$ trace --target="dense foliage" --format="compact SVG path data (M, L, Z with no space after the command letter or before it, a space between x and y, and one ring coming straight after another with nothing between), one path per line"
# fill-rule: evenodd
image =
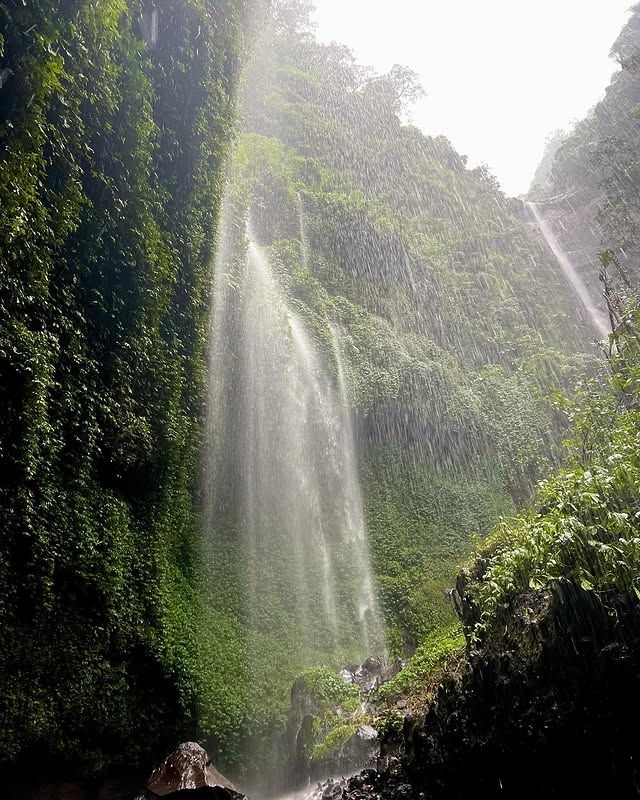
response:
M264 253L289 303L326 359L327 371L336 371L336 338L357 434L360 468L373 565L391 656L419 653L406 677L415 691L434 654L460 647L459 634L450 634L454 616L448 594L461 561L471 552L474 534L484 535L526 500L557 457L567 418L548 398L552 388L569 386L595 364L590 332L557 265L529 225L521 202L506 198L485 168L470 170L444 137L427 137L407 122L410 101L420 90L413 73L398 66L382 77L357 64L347 48L315 42L305 4L280 2L264 22L262 38L246 74L241 105L245 128L234 150L225 214L228 230L227 253L218 269L231 278L225 285L241 309L247 242L247 230ZM292 681L315 657L301 652L286 610L262 587L257 627L245 602L234 465L221 478L230 485L206 525L212 544L204 555L210 573L204 637L208 678L204 686L204 723L216 750L235 763L248 751L259 773L259 755L274 760L277 748L268 733L284 724ZM346 727L326 729L318 755L343 742L355 723L352 719ZM231 366L238 359L236 319L230 314L229 336L220 338ZM265 547L260 554L276 575L292 555Z
M38 757L89 761L105 755L133 763L189 731L194 723L202 676L198 653L198 563L196 501L199 470L210 265L221 186L221 169L230 135L242 2L173 0L158 7L145 0L39 0L27 3L8 1L0 4L0 376L0 508L4 526L0 552L0 760L16 759L37 751Z
M633 733L637 722L640 651L640 383L639 316L636 304L626 311L626 332L614 335L616 355L611 359L612 377L608 384L582 387L571 402L562 401L573 420L566 467L541 485L534 509L504 522L481 544L471 564L458 576L454 596L465 634L467 652L434 676L439 683L401 730L403 764L415 790L436 798L494 796L498 785L504 797L602 796L613 790L616 796L634 796L638 782L638 742ZM433 685L434 675L428 672L425 683Z
M307 9L298 4L278 3L248 76L243 102L246 130L237 147L234 176L256 239L263 245L292 302L331 357L329 326L338 331L350 401L356 418L373 561L393 654L412 649L423 635L452 619L445 593L470 545L472 532L486 534L500 516L528 498L535 483L553 461L564 420L545 399L552 386L567 386L583 372L590 338L561 273L524 219L521 202L507 199L485 168L470 170L445 138L426 136L406 121L411 101L421 90L412 71L397 66L385 76L358 65L346 47L316 43L310 28Z
M638 278L640 187L637 154L640 132L640 6L635 6L610 52L619 64L604 97L555 150L532 194L557 221L556 232L581 267L587 281L603 290L614 332L609 341L611 377L607 384L585 383L568 399L558 395L557 406L570 418L572 434L565 443L568 452L564 469L540 485L534 508L517 519L505 519L487 541L477 567L483 575L474 590L483 625L488 628L507 613L515 599L527 591L543 591L556 584L573 583L603 599L629 593L640 598L640 491L639 349Z
M480 611L481 627L489 627L509 612L513 600L530 590L538 592L558 584L576 584L583 590L596 593L605 603L608 597L628 594L640 600L640 351L638 347L639 313L633 309L628 316L631 332L614 336L619 352L613 359L613 376L607 387L591 386L581 389L571 402L563 401L572 420L572 438L567 440L568 460L563 470L540 485L535 508L513 520L504 520L483 544L479 566L482 575L472 593Z
M219 764L237 763L286 716L291 681L307 664L278 606L265 596L258 640L248 642L233 511L202 521L199 497L210 271L222 188L222 166L230 139L243 0L169 0L156 8L146 0L0 2L0 502L5 528L0 554L0 761L37 756L90 764L106 757L133 764L196 732L211 736ZM493 629L528 592L540 597L563 581L595 595L640 594L637 312L631 301L637 238L637 9L614 48L623 66L601 106L561 144L553 140L536 179L535 197L580 196L607 236L601 262L614 320L613 380L605 391L589 383L573 402L548 397L595 369L590 337L563 276L529 225L521 202L507 199L485 167L470 170L444 137L428 137L408 122L411 102L422 91L411 71L397 65L385 76L358 65L347 48L315 42L306 3L280 1L273 6L244 89L245 128L230 164L229 214L237 264L246 257L245 221L267 254L278 281L335 373L337 339L356 432L372 559L391 655L414 656L376 700L389 711L404 694L423 701L462 642L447 593L477 534L484 536L505 517L480 550L467 599L479 613L473 637ZM304 673L320 708L315 757L323 759L362 723L357 695L325 668ZM566 467L540 487L534 510L512 518L559 456L558 441L574 425ZM200 548L200 528L216 530L215 548ZM337 726L332 710L336 703L351 715ZM595 170L579 184L587 158ZM285 560L292 554L266 553L266 559Z
M633 795L638 784L636 726L640 644L640 316L638 308L638 213L640 190L637 156L640 44L640 7L636 7L612 50L622 69L614 75L605 97L557 149L554 141L539 171L531 197L542 206L586 281L604 293L613 329L608 344L609 379L581 382L567 397L557 393L555 407L567 416L570 425L562 468L539 485L532 507L514 517L505 517L479 547L457 580L453 598L464 627L467 657L450 669L418 718L404 730L405 766L415 787L433 797L494 796L497 784L505 797Z

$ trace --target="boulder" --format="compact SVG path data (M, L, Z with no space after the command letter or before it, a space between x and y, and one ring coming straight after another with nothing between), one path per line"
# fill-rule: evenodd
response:
M166 758L162 765L156 768L147 781L145 787L149 797L171 797L175 795L184 796L193 792L194 796L215 798L215 800L239 800L243 797L228 780L213 767L206 751L196 742L187 742L182 744Z
M381 659L376 657L370 656L361 665L351 666L345 666L339 673L342 679L345 683L357 685L364 694L368 694L390 679L401 670L404 665L399 659L388 665Z

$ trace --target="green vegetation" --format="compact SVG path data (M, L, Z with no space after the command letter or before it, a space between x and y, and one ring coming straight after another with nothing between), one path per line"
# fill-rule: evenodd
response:
M314 745L310 755L313 760L319 761L329 756L352 736L365 719L362 713L358 713L363 698L357 686L348 683L329 669L316 668L306 671L303 676L308 694L317 707L313 725L313 737Z
M392 731L397 735L401 729L404 717L408 710L419 712L433 695L446 672L454 668L455 663L464 659L465 640L460 622L432 630L422 641L414 654L393 678L367 693L362 692L356 685L345 683L341 677L326 669L309 670L300 678L304 683L307 702L311 701L314 713L310 753L312 769L324 765L330 770L340 759L341 750L364 724L371 726L381 734Z
M535 200L544 203L551 218L558 218L557 234L576 259L590 247L582 265L585 279L606 296L610 319L615 330L609 341L610 380L580 384L568 399L558 394L556 405L569 419L571 435L565 442L564 468L540 485L532 509L514 519L504 519L481 548L476 570L482 577L472 591L485 628L507 615L515 600L527 591L544 591L556 584L573 583L603 599L627 593L638 596L640 567L640 373L637 259L640 243L637 221L640 202L637 148L640 137L638 108L640 101L640 6L636 6L610 52L622 68L615 73L604 97L570 134L554 138L553 153L546 158L543 173L531 192Z
M282 285L331 363L333 357L329 326L338 331L348 393L355 418L371 551L392 655L411 652L428 633L450 625L454 617L447 595L460 563L471 551L472 534L486 535L501 517L528 501L536 483L556 461L566 421L548 399L553 389L568 387L588 370L595 370L595 358L583 355L591 346L562 275L523 220L521 203L506 199L485 169L470 170L444 137L430 138L405 121L410 100L419 90L414 74L400 67L380 76L357 64L346 47L316 43L304 8L281 2L264 33L262 43L247 76L243 102L246 129L237 147L233 177L254 237L264 247Z
M455 577L454 572L469 552L472 533L487 535L500 515L512 511L511 501L489 480L467 480L437 473L427 467L410 467L398 456L384 451L367 464L364 487L367 504L367 518L381 605L386 618L393 622L388 631L388 645L391 652L400 653L432 632L449 627L456 617L447 595Z
M502 523L481 545L456 582L455 601L463 623L468 657L457 658L435 679L440 682L403 727L404 765L414 787L436 798L494 795L498 781L505 797L567 795L596 798L612 791L619 797L635 791L638 742L633 736L638 716L638 681L640 657L640 362L640 315L637 305L616 309L625 320L625 332L613 335L616 354L611 361L612 377L608 385L581 387L572 402L562 401L573 420L565 467L541 485L534 509ZM392 713L388 723L398 727ZM434 680L428 672L425 685Z
M558 388L565 390L597 364L582 320L570 310L576 306L562 275L525 221L521 203L507 199L485 169L470 170L444 137L430 138L405 122L407 100L417 89L414 75L403 69L379 77L357 64L346 48L318 44L310 33L307 14L298 4L277 3L244 80L242 103L245 130L238 140L230 170L231 274L246 257L245 221L296 312L326 358L328 369L336 369L332 330L338 334L346 385L355 425L372 560L391 656L409 655L425 641L415 674L427 675L431 648L440 653L440 636L450 643L454 614L448 595L460 565L472 550L474 535L485 536L502 516L511 515L530 499L537 481L556 463L568 421L549 397ZM247 749L255 755L271 730L284 724L291 682L318 656L299 652L289 610L265 595L259 613L260 624L247 619L241 576L242 558L231 470L227 504L206 525L216 532L205 558L211 573L230 577L208 586L203 637L208 679L203 687L202 720L218 751L235 763ZM264 561L280 568L290 554L264 551ZM348 729L329 727L322 741L343 741ZM242 302L242 288L232 282L229 290ZM334 669L351 654L336 651ZM232 361L235 341L228 337ZM341 573L335 585L350 579Z
M637 156L640 139L640 49L638 34L640 30L640 7L636 4L631 11L629 20L612 46L610 54L621 68L614 74L603 98L566 136L558 149L554 146L560 140L554 136L552 147L545 162L543 172L531 187L530 198L540 203L565 249L573 254L573 260L597 300L605 292L614 306L620 301L628 304L640 287L638 260L640 253L640 228L637 215L640 166Z
M242 765L271 734L284 726L291 683L319 654L300 653L291 609L268 596L250 626L243 596L237 510L232 504L204 520L201 482L210 283L228 147L234 138L234 97L246 20L244 0L167 0L158 6L158 42L144 41L154 5L146 0L42 0L0 4L0 505L4 527L0 555L0 760L91 766L102 761L126 765L145 763L179 739L209 736L221 767ZM465 574L477 621L467 641L477 643L528 597L544 597L562 583L601 598L640 598L640 323L634 296L638 275L639 9L613 48L623 68L589 119L550 144L531 196L541 200L571 196L602 228L601 276L614 325L606 386L594 378L602 369L566 282L526 220L522 203L505 197L486 168L471 169L445 138L426 136L406 120L420 88L412 71L399 67L377 76L342 46L319 44L311 34L307 3L275 2L243 90L244 129L229 164L232 259L243 264L247 218L281 286L332 370L337 372L336 334L353 418L373 566L391 656L409 657L405 668L373 696L374 710L361 711L361 694L330 671L351 656L349 622L344 622L334 660L302 674L316 705L313 758L320 762L345 743L364 721L395 723L399 700L414 708L428 700L447 668L457 668L464 642L448 596L460 564L476 552ZM265 552L265 564L288 562L294 553ZM572 220L567 237L582 238L585 225ZM345 569L334 577L339 591L352 579ZM215 530L215 546L202 542L202 529ZM581 388L570 401L562 398L579 380ZM585 162L595 168L583 181Z
M399 701L408 706L423 706L428 696L454 657L459 656L464 651L465 641L459 622L448 627L436 629L421 642L415 653L400 672L378 689L375 699L386 705L392 705Z
M609 379L580 381L571 391L555 393L554 406L568 421L561 468L541 483L527 511L503 517L493 532L479 543L455 584L454 600L463 624L468 657L457 659L434 679L441 680L412 724L404 726L404 766L414 785L430 797L494 796L498 784L504 796L595 796L633 793L637 778L637 744L633 734L637 719L640 589L640 317L638 306L637 227L640 193L637 157L640 47L640 6L635 7L613 50L623 68L613 78L605 97L559 146L552 140L531 192L594 292L604 292L614 332L608 342ZM393 680L405 691L410 665ZM422 686L434 681L427 669Z
M154 755L193 729L203 676L198 646L199 551L195 496L198 485L210 268L222 182L221 169L232 131L233 92L240 45L241 1L170 0L158 10L158 42L145 48L141 33L152 4L136 0L42 0L0 4L0 205L0 425L0 506L4 527L0 551L0 718L0 760L36 757L89 763L105 756L131 764Z
M564 469L541 485L534 509L513 520L503 520L494 533L484 542L480 551L480 579L471 594L480 611L482 627L490 626L510 612L514 599L529 591L543 591L557 583L574 583L584 590L596 592L606 603L607 596L630 594L640 598L640 352L638 348L639 312L633 308L626 316L629 333L619 333L614 338L619 354L613 358L613 377L607 386L586 386L570 402L563 401L572 422L573 437L567 441L568 461Z

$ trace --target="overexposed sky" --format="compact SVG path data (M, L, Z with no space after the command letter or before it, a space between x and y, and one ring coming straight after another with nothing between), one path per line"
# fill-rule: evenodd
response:
M487 163L507 193L517 195L527 190L542 152L547 134L582 117L602 95L616 65L607 55L635 0L316 0L317 34L322 41L337 41L352 47L359 62L387 72L396 62L413 68L420 76L427 95L415 108L412 120L428 133L447 135L458 150L469 157L470 166Z

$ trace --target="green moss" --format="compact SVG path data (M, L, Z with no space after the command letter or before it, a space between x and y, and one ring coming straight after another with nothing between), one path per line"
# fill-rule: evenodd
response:
M357 686L346 682L331 669L324 667L308 669L301 677L309 692L323 709L327 709L333 706L341 706L344 710L355 711L362 697Z
M312 759L318 761L328 758L338 749L350 739L357 732L360 722L337 723L325 736L322 741L315 745L312 752Z
M433 631L421 643L414 654L400 672L377 690L375 699L383 703L391 705L402 698L409 705L417 700L422 702L427 691L434 688L448 661L454 656L462 653L465 647L465 639L460 625L457 623L445 628Z
M5 590L0 601L0 761L38 756L82 765L104 757L131 764L161 755L168 744L196 733L201 675L197 506L210 264L220 197L222 165L230 137L241 3L174 0L161 6L162 47L147 51L139 37L139 0L84 0L64 4L46 1L0 9L1 70L10 70L0 103L0 379L2 383L0 442L0 504L5 534L0 545L0 579Z
M481 546L478 565L471 569L472 595L481 613L480 629L491 625L508 611L514 598L528 591L543 591L555 583L573 582L585 590L597 592L604 598L610 593L640 597L640 415L638 408L640 390L636 330L638 315L635 310L635 318L630 314L628 329L616 336L620 354L613 359L613 376L608 386L589 385L580 390L571 401L559 398L558 402L571 416L574 434L566 442L568 457L566 467L540 485L533 509L515 518L505 519Z

